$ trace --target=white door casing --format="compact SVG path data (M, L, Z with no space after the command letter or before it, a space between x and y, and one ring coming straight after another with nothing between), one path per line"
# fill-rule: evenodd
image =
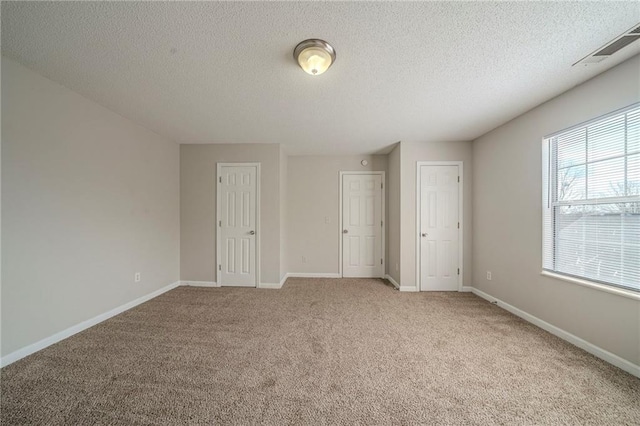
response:
M461 213L461 164L440 164L418 163L418 198L417 202L418 216L418 268L419 290L424 291L461 291L462 246Z
M383 188L384 172L341 172L341 253L340 260L342 277L384 277L384 203Z
M217 220L216 224L217 234L217 285L224 286L257 287L259 275L259 199L260 165L256 163L217 163Z

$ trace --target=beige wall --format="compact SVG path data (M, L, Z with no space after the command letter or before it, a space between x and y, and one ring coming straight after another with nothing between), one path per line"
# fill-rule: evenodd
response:
M5 355L179 280L179 151L178 145L138 126L116 114L6 58L2 59L2 355ZM135 272L141 272L142 282L134 283Z
M474 142L399 143L388 156L287 156L280 144L177 145L34 73L11 60L2 57L2 288L2 356L176 281L215 281L216 162L261 162L261 283L278 283L287 272L336 274L339 270L339 171L386 170L386 242L387 272L404 287L416 286L416 161L464 161L464 282L634 363L640 365L640 301L541 276L541 137L640 100L640 57L636 57L483 136ZM142 283L133 284L133 273L142 273ZM485 271L492 271L493 281L486 281ZM365 168L359 163L362 159L370 161Z
M401 147L401 264L401 286L414 287L418 285L416 274L416 237L418 233L416 227L416 193L417 161L463 161L463 257L464 263L461 269L463 276L463 285L467 286L471 285L472 255L472 151L471 142L408 143L402 142Z
M400 198L401 192L401 143L398 143L388 155L387 176L387 245L387 258L386 271L399 285L401 282L401 276L400 265L401 253L400 249L401 245L401 202Z
M546 135L640 101L640 57L636 56L620 65L542 105L485 135L474 142L474 247L473 286L514 306L636 364L640 364L640 301L634 300L540 275L542 262L541 223L542 210L541 159L542 138ZM485 280L487 270L492 271L492 281Z
M181 197L180 201L181 223L181 280L216 282L216 163L221 162L261 162L260 247L261 283L280 283L280 146L276 144L212 144L192 145L186 144L180 146L180 177Z
M287 212L288 258L289 273L339 273L339 171L386 171L387 155L362 155L360 156L289 156L288 161L288 208ZM364 158L370 163L365 167L360 164ZM306 257L306 262L302 262L302 256ZM328 218L329 224L324 219Z
M288 183L287 177L288 161L288 157L282 145L280 148L280 180L279 184L280 190L280 280L282 280L289 271L288 268L288 257L287 246L288 240L287 233L288 211L287 205Z

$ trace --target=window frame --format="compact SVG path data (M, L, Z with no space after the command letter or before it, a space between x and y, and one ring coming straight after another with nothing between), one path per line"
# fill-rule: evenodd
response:
M557 201L558 189L557 185L558 171L564 168L557 168L557 145L552 142L554 138L580 128L586 128L598 122L603 122L612 117L626 114L630 111L640 108L640 101L625 107L580 123L542 137L542 257L542 268L541 275L558 279L638 300L640 300L640 289L636 289L626 286L582 276L559 271L555 269L557 260L556 251L556 216L554 209L564 206L610 204L624 202L640 202L640 196L627 195L614 197L588 198L588 191L584 199L572 201L571 200ZM626 132L629 128L625 118L625 151L623 155L607 157L606 159L599 159L592 162L588 161L588 146L585 147L585 168L590 164L618 157L626 158L630 155L636 155L638 152L628 153L627 148ZM549 263L553 265L554 270L546 267ZM625 169L625 189L626 185L626 167ZM585 186L585 191L589 190ZM574 166L565 166L565 168Z

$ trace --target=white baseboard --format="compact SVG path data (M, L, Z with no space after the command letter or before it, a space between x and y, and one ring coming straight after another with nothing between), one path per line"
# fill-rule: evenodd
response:
M218 288L222 286L215 282L205 281L184 281L180 281L181 286L205 287L214 288ZM285 281L287 277L285 274L285 278L279 283L259 283L257 288L270 289L277 289L281 288Z
M291 276L287 272L281 280L280 284L280 288L282 288L289 276Z
M46 338L15 351L5 356L0 359L0 367L4 367L25 357L76 334L108 319L130 309L162 294L179 286L182 282L178 281L136 299L90 319L84 321Z
M419 291L417 287L413 286L400 286L399 289L400 292L417 292Z
M288 277L299 278L342 278L340 274L338 273L299 273L295 272L293 273L288 273L287 275Z
M386 274L385 277L388 281L393 284L395 288L399 290L400 289L400 285L388 274Z
M180 285L184 286L205 287L221 287L216 282L202 281L180 281Z
M473 291L473 287L469 286L463 286L461 290L461 292L471 292Z
M282 287L283 283L281 282L279 283L260 283L258 286L258 288L265 289L279 289Z
M616 355L562 329L492 296L478 289L471 287L471 291L478 296L489 301L519 317L578 347L607 362L637 377L640 377L640 366L637 365Z

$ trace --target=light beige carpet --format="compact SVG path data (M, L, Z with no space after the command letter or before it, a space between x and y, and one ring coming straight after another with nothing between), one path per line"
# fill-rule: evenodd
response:
M178 288L1 370L1 424L345 424L640 424L640 380L529 324L469 293L399 293L380 280L289 279L282 290Z

